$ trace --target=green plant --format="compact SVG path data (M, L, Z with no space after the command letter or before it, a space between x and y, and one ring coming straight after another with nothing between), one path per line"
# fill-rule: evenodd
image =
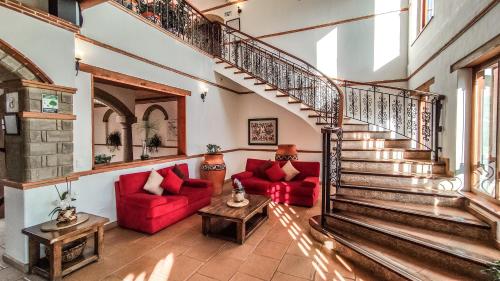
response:
M72 204L73 201L76 201L76 194L72 192L72 185L70 181L66 180L66 189L61 193L57 185L54 185L58 195L58 200L54 200L53 205L57 206L49 213L49 217L53 218L53 215L60 211L66 210L74 207Z
M110 163L111 159L116 155L111 155L109 156L105 154L97 154L99 155L95 155L94 160L94 164L106 164Z
M158 152L158 148L162 145L162 138L158 134L154 134L152 137L147 140L146 145L148 149L148 150L151 154L152 153L154 149L154 152Z
M119 148L122 144L121 139L121 133L118 131L113 131L108 135L106 140L106 144L109 148L111 152L116 151L114 150L119 150Z
M151 121L143 121L140 125L139 127L140 133L144 135L144 139L147 140L151 134L156 134L159 130L159 126L157 122Z
M213 144L209 144L205 147L207 147L207 154L216 154L220 152L221 151L221 147L217 145Z
M483 270L482 272L492 277L492 280L499 281L500 281L500 260L496 261L491 263L490 264L487 269Z

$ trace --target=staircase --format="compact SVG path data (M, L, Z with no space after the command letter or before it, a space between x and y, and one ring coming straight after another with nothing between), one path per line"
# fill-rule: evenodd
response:
M319 239L333 240L337 252L371 271L377 278L385 280L489 280L481 271L493 261L500 259L500 253L497 249L497 218L483 214L477 206L459 192L461 182L447 176L446 165L439 160L441 96L429 93L344 80L332 80L303 60L258 39L220 23L211 22L187 2L181 0L115 1L133 12L144 15L151 21L185 42L214 57L214 70L300 117L323 134L322 215L310 218L311 232Z
M367 124L362 129L359 121L346 118L343 133L341 167L341 186L333 190L330 196L331 204L323 214L323 223L320 216L311 218L310 223L313 234L333 240L335 245L335 251L357 264L365 267L383 280L490 280L482 271L492 262L500 259L500 252L497 248L496 219L475 210L472 203L458 191L460 187L453 179L446 176L445 163L431 160L432 155L431 150L408 145L408 139L398 139L389 131L385 131ZM373 138L384 141L374 149L370 144Z

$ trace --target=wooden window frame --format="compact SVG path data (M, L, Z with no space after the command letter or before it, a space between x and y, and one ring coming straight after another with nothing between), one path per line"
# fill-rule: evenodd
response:
M500 205L500 186L498 183L495 187L495 197L489 196L473 187L472 182L474 178L475 163L474 163L473 159L475 159L475 147L478 141L476 133L477 115L477 105L476 107L477 99L476 100L477 93L476 88L477 84L476 77L478 72L482 71L484 68L493 64L497 61L500 66L500 55L497 56L482 62L476 65L472 66L472 101L470 104L470 113L471 111L470 124L469 145L469 159L468 161L470 182L470 191L474 194L480 197L485 199L490 202ZM496 178L500 178L500 171L496 171ZM500 114L497 118L497 122L500 121ZM500 134L498 131L497 133L497 139ZM497 123L497 127L500 127L499 123ZM500 85L500 78L498 82ZM499 149L500 147L496 148Z
M158 83L145 80L139 78L84 64L80 71L89 73L91 78L91 117L92 127L91 131L92 155L92 170L98 170L103 169L107 170L115 168L123 169L128 166L135 167L144 161L144 165L149 165L153 161L170 160L174 158L182 157L186 157L187 153L186 114L186 97L191 95L190 91ZM177 101L177 155L172 155L155 157L149 160L135 160L128 162L122 162L112 163L105 165L95 165L94 160L95 160L94 123L94 85L96 80L100 82L108 81L112 85L135 89L141 89L164 93L172 95L176 95Z

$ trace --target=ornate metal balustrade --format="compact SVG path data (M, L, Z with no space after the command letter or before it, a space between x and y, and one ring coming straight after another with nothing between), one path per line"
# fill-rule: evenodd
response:
M341 186L341 163L342 141L342 128L323 127L322 132L322 204L321 208L322 212L321 221L322 226L325 226L325 214L329 214L332 210L331 203L331 199L334 194L336 194ZM336 138L332 139L332 135L336 135ZM335 190L331 190L333 186Z
M235 66L262 81L300 101L317 112L318 122L335 126L340 126L342 121L343 97L342 92L335 82L308 63L298 58L226 25L208 20L206 17L184 0L114 0L126 8L146 18L153 23L164 28L184 41Z
M375 129L388 130L397 135L413 140L414 148L429 149L433 151L433 158L438 160L438 154L441 149L439 145L439 134L442 130L440 123L443 96L426 92L392 87L373 85L349 81L343 81L339 84L342 86L345 97L344 112L344 116L367 123Z

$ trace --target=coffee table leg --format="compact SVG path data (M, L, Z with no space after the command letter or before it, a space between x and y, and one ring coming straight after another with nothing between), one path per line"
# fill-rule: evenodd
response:
M211 222L210 217L206 216L202 216L202 232L204 235L208 235L210 232L210 226Z
M62 241L58 242L54 243L56 244L51 245L50 265L49 276L49 280L54 281L58 281L62 280Z
M94 253L98 256L98 260L100 258L103 253L103 245L104 231L103 226L100 226L96 232L94 234Z
M37 265L40 258L40 246L39 242L34 239L30 237L29 240L29 272L31 275L34 266Z
M246 230L245 223L243 222L238 222L236 223L237 227L236 231L237 239L237 243L242 244L245 242L246 236Z

